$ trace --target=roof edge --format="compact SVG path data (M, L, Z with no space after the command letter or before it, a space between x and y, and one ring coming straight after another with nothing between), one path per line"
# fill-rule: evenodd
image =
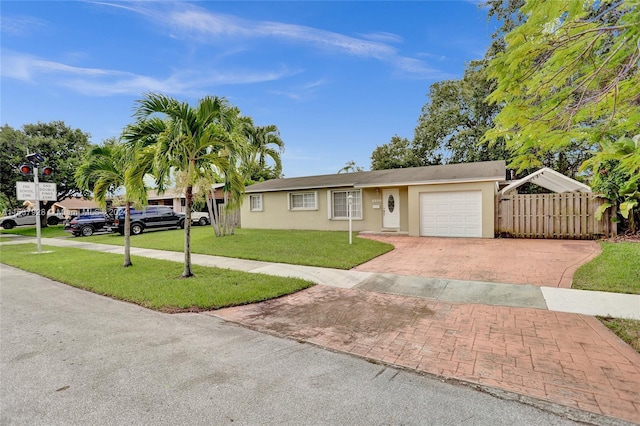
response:
M357 184L353 187L360 188L366 188L408 186L436 185L452 183L464 183L487 182L499 182L504 180L503 176L499 177L496 176L492 177L467 178L455 179L445 179L410 182L401 182L385 184Z

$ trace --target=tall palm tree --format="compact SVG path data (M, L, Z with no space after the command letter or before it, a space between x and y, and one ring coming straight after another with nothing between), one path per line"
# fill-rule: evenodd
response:
M349 173L360 172L364 171L362 167L358 166L354 160L351 160L346 163L344 167L337 171L338 174L345 172L343 173Z
M193 276L191 260L191 212L193 205L194 186L203 179L209 178L214 169L224 172L229 171L233 168L245 138L241 131L238 109L230 105L226 99L208 96L200 100L195 108L187 104L161 94L150 93L136 102L138 106L134 115L138 120L126 138L130 141L155 141L141 149L141 155L150 160L159 192L163 192L170 182L172 174L180 174L185 190L184 265L182 277L186 278ZM234 188L242 192L244 188Z
M92 191L95 199L102 209L106 209L106 196L123 187L129 187L135 191L125 191L125 203L126 207L125 220L124 267L132 266L130 251L130 208L133 201L137 201L141 199L140 193L144 192L146 198L146 190L142 181L135 182L127 181L126 176L128 169L136 168L136 164L132 162L132 158L126 147L114 139L109 139L101 146L96 146L88 152L83 161L76 171L75 176L78 186L83 189Z
M255 181L263 179L278 178L282 176L282 165L281 154L284 153L284 143L280 136L277 126L273 125L259 126L255 126L251 117L243 117L245 129L249 144L247 154L242 166L245 172L246 178ZM271 158L274 164L272 169L267 166L267 158Z

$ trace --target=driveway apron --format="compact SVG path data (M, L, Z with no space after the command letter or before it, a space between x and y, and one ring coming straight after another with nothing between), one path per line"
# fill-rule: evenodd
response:
M355 268L361 271L464 280L521 284L567 288L571 287L573 274L578 267L601 253L601 246L594 241L527 239L500 239L416 237L403 236L369 235L359 234L362 237L393 244L395 249Z
M210 314L254 329L311 343L330 349L444 378L471 383L493 393L497 389L515 394L517 399L566 415L573 419L599 424L617 424L611 418L640 423L640 355L615 336L593 317L538 309L450 303L429 299L383 294L355 289L343 289L319 285L292 295L252 305L221 309Z

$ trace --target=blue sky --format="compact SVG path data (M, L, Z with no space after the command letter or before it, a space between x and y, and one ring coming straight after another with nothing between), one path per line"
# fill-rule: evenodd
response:
M285 1L118 2L114 1L2 1L0 124L20 128L23 124L60 120L91 134L93 144L118 135L132 119L134 102L147 92L159 92L193 104L206 95L225 97L258 125L276 124L286 145L283 161L285 177L335 173L350 160L369 171L371 154L377 146L388 143L393 135L411 138L431 83L462 77L465 63L483 57L496 23L488 24L485 11L474 1L354 1Z

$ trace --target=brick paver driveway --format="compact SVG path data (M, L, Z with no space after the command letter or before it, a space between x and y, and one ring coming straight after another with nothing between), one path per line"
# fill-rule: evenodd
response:
M466 280L508 283L570 288L575 270L581 265L587 262L601 253L601 246L596 241L573 240L447 238L375 235L361 235L361 237L390 243L396 246L394 250L355 268L362 271Z
M312 343L327 348L442 377L455 379L508 391L571 408L640 423L640 355L610 332L596 319L588 316L537 309L450 303L439 301L318 285L291 295L255 304L222 309L211 314L255 329ZM607 424L603 419L577 417L595 424Z

